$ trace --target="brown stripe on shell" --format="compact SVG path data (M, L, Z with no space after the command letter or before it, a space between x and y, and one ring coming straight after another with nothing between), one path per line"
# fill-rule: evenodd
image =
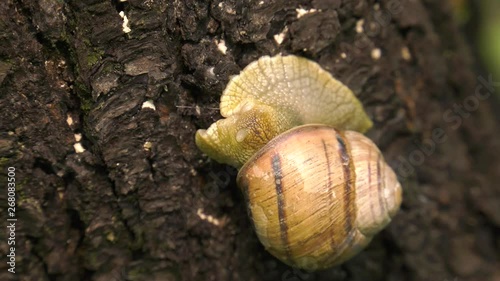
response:
M386 210L385 201L382 197L382 186L383 180L381 176L381 154L378 154L377 161L377 188L378 192L377 196L379 201L380 209L380 216L381 218L385 217Z
M330 206L334 206L333 186L331 178L331 165L329 157L328 152L327 146L324 140L322 140L324 154L325 154L327 169L328 176L327 187L328 195L329 193ZM336 250L337 246L335 239L335 228L331 227L330 243L332 249ZM331 226L335 225L334 224L334 220L333 216L329 216L330 218Z
M339 131L335 130L336 134L336 138L338 142L338 150L342 165L344 178L344 198L343 196L344 204L344 230L347 240L343 242L345 247L349 247L353 240L354 236L353 225L356 219L356 197L355 188L354 184L356 181L356 177L354 165L350 151L346 144L345 137ZM352 206L353 210L348 209Z
M283 177L281 165L281 159L279 154L274 154L272 158L271 163L273 171L275 187L277 196L277 200L278 214L280 229L281 241L283 246L285 250L286 258L289 263L293 263L293 261L290 250L288 235L288 226L286 220L286 214L285 209L286 209L283 191Z

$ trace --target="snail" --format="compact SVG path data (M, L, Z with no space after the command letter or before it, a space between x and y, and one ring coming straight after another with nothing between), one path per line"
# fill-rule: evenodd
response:
M245 196L249 214L259 240L270 253L288 265L309 270L320 270L342 263L366 247L373 237L389 223L399 209L402 199L402 189L393 170L385 161L377 146L362 134L373 125L360 102L350 90L316 63L300 57L278 55L273 57L265 56L250 64L238 75L231 79L221 97L220 112L224 118L211 125L207 130L198 130L195 138L197 146L210 157L221 163L229 164L239 169L237 183Z

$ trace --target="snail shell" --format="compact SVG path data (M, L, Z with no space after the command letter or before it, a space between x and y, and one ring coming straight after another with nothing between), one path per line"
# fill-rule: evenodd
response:
M290 130L276 137L250 159L240 170L237 181L247 200L249 213L260 241L270 253L289 265L307 269L324 269L340 263L355 255L369 243L374 235L387 225L398 210L402 200L401 187L392 169L387 165L375 144L363 135L353 131L339 131L330 127L319 125L305 125Z

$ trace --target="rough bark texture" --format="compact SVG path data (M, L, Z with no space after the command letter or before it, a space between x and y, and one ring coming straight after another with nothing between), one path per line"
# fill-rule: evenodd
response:
M408 0L218 1L107 1L5 0L0 7L0 155L2 186L6 186L7 167L15 166L17 187L16 275L7 272L6 257L8 250L6 231L0 232L0 280L432 280L500 280L499 261L500 198L498 186L500 179L500 129L492 107L496 100L494 94L476 104L471 99L482 82L472 71L472 61L445 1ZM251 227L242 198L234 183L236 171L208 160L194 145L194 132L218 119L218 99L230 76L258 57L280 53L301 55L318 62L356 92L376 125L368 135L379 145L390 165L397 171L406 191L402 210L389 227L375 239L367 250L344 265L322 272L312 273L289 268L269 255L259 243ZM428 156L416 148L433 141L435 133L443 135ZM128 17L131 33L123 33L120 10ZM6 219L6 191L0 194L1 218ZM84 152L75 153L75 134L81 134ZM298 7L310 12L299 17ZM150 100L156 109L142 106ZM275 35L284 34L282 43ZM226 45L225 55L218 46Z

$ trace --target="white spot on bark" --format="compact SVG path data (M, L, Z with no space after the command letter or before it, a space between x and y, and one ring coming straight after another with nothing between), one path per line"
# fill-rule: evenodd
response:
M284 40L285 36L288 31L288 29L285 25L285 27L282 31L282 32L273 36L275 41L279 46Z
M236 11L231 7L229 6L225 8L225 12L229 14L236 15ZM222 3L221 1L218 5L219 8L223 9L224 5L223 1Z
M152 100L149 100L145 101L142 105L142 109L147 108L149 108L153 110L156 110L156 108Z
M78 133L73 135L75 136L74 137L76 142L80 142L82 138L82 134Z
M207 70L207 75L213 77L211 78L215 78L214 67L209 67Z
M376 60L380 59L381 55L381 49L377 48L373 49L372 48L371 55L372 59Z
M341 55L342 58L345 59L347 58L347 54L344 52L342 52Z
M357 33L362 33L364 30L364 26L363 28L364 23L364 19L361 19L356 22L356 26L355 29Z
M318 11L317 9L312 9L308 10L301 8L297 8L299 9L296 9L297 14L297 18L301 18L303 16L307 14L314 13Z
M225 217L219 220L211 215L206 215L200 207L197 211L197 214L200 219L207 221L212 224L218 226L222 226L224 225L226 221Z
M73 121L72 117L68 114L67 116L67 120L66 120L68 125L71 126L72 126L74 122Z
M225 40L221 39L220 41L218 40L216 40L216 43L217 47L221 53L225 55L227 50L227 47L225 43Z
M144 150L149 151L152 147L152 143L148 141L144 143L143 146Z
M132 31L131 30L129 26L129 21L127 17L124 12L125 11L120 11L119 15L123 20L122 26L122 30L124 33L128 33Z
M80 142L78 142L74 144L74 148L76 153L83 153L85 150Z
M409 51L408 47L404 46L405 47L402 47L401 51L401 55L403 59L407 61L411 60L412 56L411 55L410 49Z

